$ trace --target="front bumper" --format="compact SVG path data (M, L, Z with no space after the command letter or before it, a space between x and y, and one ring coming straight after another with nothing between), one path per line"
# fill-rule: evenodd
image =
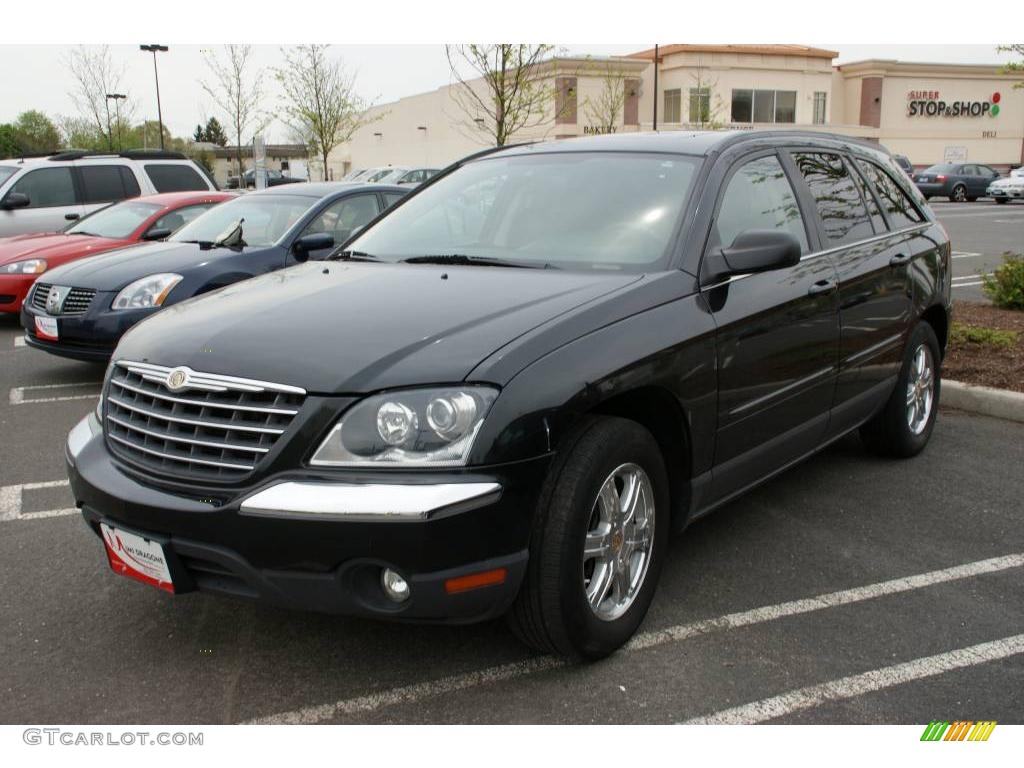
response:
M513 602L525 572L527 549L538 489L550 461L548 456L509 465L451 472L377 473L376 479L335 472L328 476L302 471L280 473L217 501L183 497L151 485L109 454L96 417L90 415L69 434L66 457L73 495L87 523L98 535L100 521L161 542L167 552L176 592L200 591L252 598L283 607L414 621L469 623L501 615ZM379 584L382 568L397 570L411 586L409 599L399 604L388 599ZM450 579L505 568L503 583L451 592ZM320 490L321 509L303 503L297 488ZM384 485L398 486L389 503L379 489Z
M60 356L78 360L101 362L109 360L121 336L137 323L155 313L160 308L114 311L109 308L117 292L98 292L92 301L88 310L84 314L56 316L59 338L55 341L36 335L35 317L51 317L26 302L21 307L21 323L25 330L26 345Z
M34 274L29 275L0 275L0 313L18 313L32 285L40 275Z
M1008 199L1024 199L1024 188L1007 188L991 187L986 191L986 195L995 199L1003 198Z

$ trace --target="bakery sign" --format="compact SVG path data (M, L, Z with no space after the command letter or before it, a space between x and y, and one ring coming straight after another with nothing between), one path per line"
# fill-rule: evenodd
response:
M1000 111L1001 94L995 91L987 100L955 100L947 101L942 98L938 90L913 90L908 92L908 117L979 117L987 115L991 117L997 116Z

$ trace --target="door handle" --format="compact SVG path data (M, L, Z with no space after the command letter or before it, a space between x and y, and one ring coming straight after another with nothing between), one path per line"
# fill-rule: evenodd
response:
M808 290L808 296L816 296L826 294L836 290L837 286L837 282L834 280L819 280L811 285Z
M890 266L895 267L901 266L906 264L910 262L913 256L909 254L899 254L892 257L889 262Z
M66 221L74 221L80 219L80 214L76 213L66 213L64 217Z

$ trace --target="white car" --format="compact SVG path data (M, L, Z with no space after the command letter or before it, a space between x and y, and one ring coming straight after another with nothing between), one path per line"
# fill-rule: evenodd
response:
M993 198L997 203L1004 204L1011 199L1024 199L1024 168L1012 169L1009 176L996 179L987 188L986 195Z
M0 237L59 231L74 221L104 206L129 198L167 192L217 190L216 185L198 166L181 153L158 150L133 150L116 154L72 150L41 157L0 160Z

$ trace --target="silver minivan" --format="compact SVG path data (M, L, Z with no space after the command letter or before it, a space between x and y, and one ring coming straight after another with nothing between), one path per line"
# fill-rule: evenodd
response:
M0 160L0 237L58 231L70 223L103 206L129 198L165 192L215 190L217 186L198 166L179 152L136 150L115 154L75 151L62 152L44 157Z

